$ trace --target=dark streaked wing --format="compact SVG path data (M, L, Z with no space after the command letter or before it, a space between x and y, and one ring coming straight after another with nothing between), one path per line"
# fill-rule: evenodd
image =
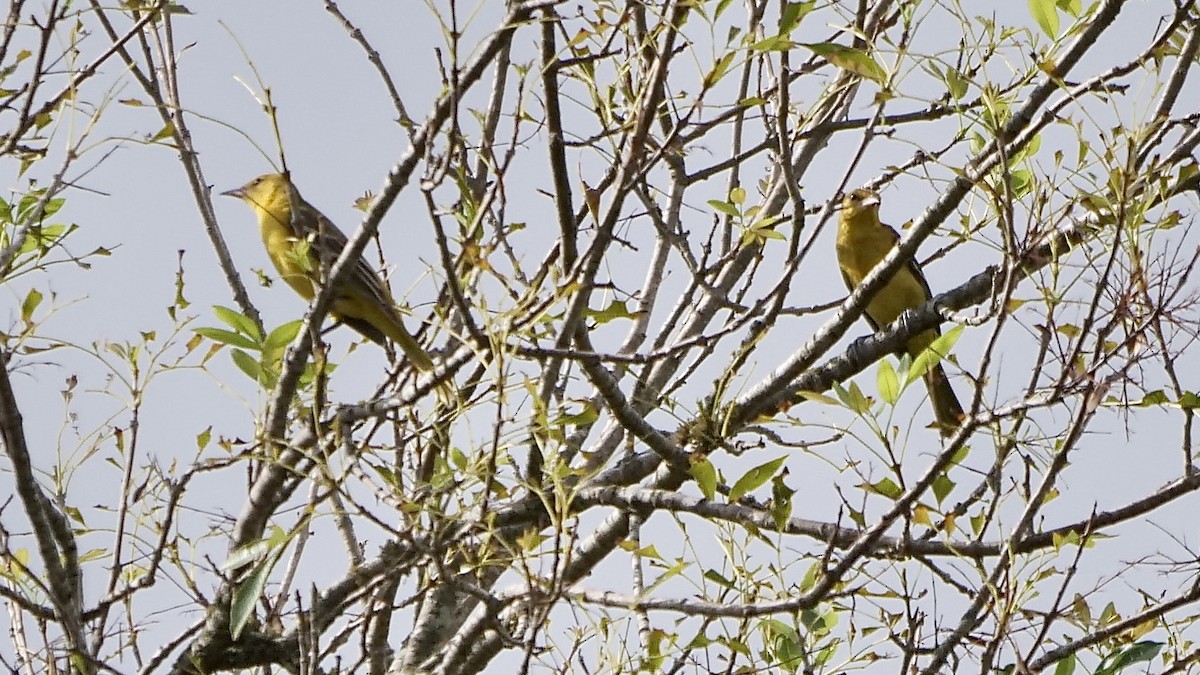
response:
M326 270L333 264L349 242L345 234L316 208L304 201L292 186L290 195L292 206L292 217L291 228L299 238L306 238L315 233L312 246L315 253L320 256L317 261L317 270ZM345 283L349 286L360 290L391 315L398 324L400 319L394 303L380 278L360 254L353 263L352 269L347 273ZM343 318L343 322L376 342L375 335L382 335L379 331L361 321L350 321ZM366 324L365 328L355 324Z

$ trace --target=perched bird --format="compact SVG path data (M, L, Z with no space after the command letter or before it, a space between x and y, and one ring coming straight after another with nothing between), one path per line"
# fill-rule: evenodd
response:
M348 242L347 237L326 217L304 200L285 174L265 174L240 187L220 194L241 198L257 215L262 239L271 260L283 280L305 300L312 300L322 275L337 258ZM389 339L401 348L410 362L420 370L430 370L434 366L431 358L404 326L399 312L381 278L360 256L340 282L335 292L330 313L336 319L378 344L385 345Z
M900 238L895 230L881 222L879 215L880 199L878 193L865 189L855 189L843 198L836 247L838 264L847 288L853 291L876 265L896 246ZM890 324L905 311L923 305L933 297L919 264L910 258L870 300L863 314L875 331ZM964 412L940 363L927 372L924 377L941 435L950 435L961 422ZM914 358L929 346L940 333L936 328L924 331L910 338L905 350Z

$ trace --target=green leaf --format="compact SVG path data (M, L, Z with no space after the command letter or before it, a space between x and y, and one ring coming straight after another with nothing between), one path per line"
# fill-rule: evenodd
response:
M33 314L41 303L44 297L42 293L36 289L30 289L22 303L21 310L21 319L27 323L31 323L31 319Z
M732 2L732 0L719 0L719 1L713 15L713 21L715 22L724 12Z
M240 546L232 551L219 567L222 571L230 572L263 560L271 550L271 542L267 539L260 539Z
M107 549L101 548L92 549L79 556L78 562L83 563L106 558L109 554Z
M727 500L731 503L735 503L747 494L761 486L771 479L783 464L787 457L782 456L751 469L742 476L735 484L731 490Z
M887 75L883 68L868 54L861 50L834 43L807 43L802 45L817 54L824 57L832 64L842 69L881 84L885 82Z
M1034 178L1032 172L1026 169L1016 169L1009 172L1010 180L1009 181L1014 198L1020 198L1028 194L1034 185Z
M867 484L863 484L858 486L865 489L870 493L877 494L894 500L902 496L903 492L897 484L889 478L885 478L875 483Z
M704 87L711 87L726 75L737 52L731 51L722 56L714 66L712 71L704 77Z
M615 300L606 307L598 310L587 309L586 314L595 320L596 325L601 325L619 319L626 319L633 318L636 314L628 309L626 301L622 300L619 301Z
M769 511L778 529L783 531L792 515L793 509L793 498L795 491L784 483L785 473L779 473L771 479L772 487L769 505Z
M246 337L238 333L219 328L211 327L201 327L193 329L193 332L213 341L219 343L256 351L260 348L258 344Z
M1022 149L1009 159L1008 164L1010 167L1014 167L1019 163L1031 157L1035 157L1038 153L1040 149L1042 139L1041 134L1035 134L1030 140Z
M960 100L968 93L968 83L958 70L952 67L947 67L944 75L944 79L951 95L956 100Z
M170 138L175 134L175 128L174 124L169 122L157 132L149 139L149 142L154 142Z
M1148 662L1154 659L1162 649L1165 643L1148 641L1141 641L1106 657L1094 673L1098 675L1113 675L1135 664Z
M50 224L30 228L29 233L20 250L21 255L38 249L48 249L58 241L78 228L74 226L68 227L62 224Z
M1054 670L1054 675L1073 675L1076 669L1077 661L1075 656L1071 655L1058 662Z
M267 381L270 379L259 362L246 352L239 349L236 349L231 352L231 357L235 364L240 370L257 383L266 387L273 386L273 383Z
M1056 0L1056 6L1073 17L1078 18L1082 11L1082 4L1081 0Z
M241 313L233 309L218 305L213 305L213 311L217 318L242 334L254 339L256 343L260 341L262 337L255 323L250 319Z
M750 52L788 51L797 45L784 35L775 35L756 42L749 47Z
M932 484L931 488L934 494L936 500L940 506L945 498L952 491L956 484L943 473L936 478Z
M1182 183L1190 179L1200 172L1200 165L1198 165L1196 161L1191 160L1181 166L1177 176L1177 181Z
M898 400L900 391L899 382L894 368L891 364L889 360L885 359L880 361L877 377L877 386L881 397L883 401L890 405L894 405Z
M911 383L922 377L945 357L949 355L954 345L962 334L964 327L960 325L956 325L950 330L936 338L930 345L914 358L908 372L907 382Z
M1039 26L1049 37L1053 38L1057 37L1059 30L1059 23L1058 10L1055 0L1028 0L1029 7L1032 17Z
M715 210L726 215L737 218L741 216L740 210L735 205L731 203L715 200L708 200L708 204Z
M594 423L599 418L600 412L598 408L589 400L578 400L582 407L579 412L571 413L563 412L555 422L560 425L580 426Z
M798 586L800 592L805 593L813 588L818 580L823 576L825 567L819 562L815 562L809 566Z
M1162 389L1152 391L1146 392L1140 401L1129 403L1134 407L1147 407L1163 405L1170 401L1166 394Z
M287 346L296 338L303 323L302 319L285 323L272 330L262 344L262 351L265 353L270 353Z
M856 382L850 381L848 388L842 388L835 385L834 389L844 405L854 412L860 414L867 414L870 410L871 401L862 391Z
M645 642L645 650L646 654L643 662L637 670L643 669L653 672L659 671L665 660L665 653L669 647L670 643L669 636L666 632L660 629L652 629L649 633Z
M232 639L237 640L240 634L254 614L254 609L258 599L262 594L277 557L272 556L257 565L251 574L240 583L235 590L231 599L230 618L230 631Z
M717 571L710 568L704 572L703 577L707 580L711 581L726 588L732 589L736 588L734 584L723 576Z
M756 223L752 226L747 228L743 231L739 240L739 246L746 247L752 245L765 246L768 241L773 240L779 240L786 241L786 236L772 228L779 220L773 218Z
M807 0L802 2L787 2L782 11L778 31L780 35L789 35L799 24L802 19L815 8L816 3L815 0Z
M799 398L810 401L813 401L827 405L836 406L840 405L839 401L822 393L808 390L801 390L796 392L796 394Z
M972 533L977 536L982 532L984 526L987 522L988 518L986 514L981 513L969 518L972 529Z
M1178 403L1182 409L1188 410L1200 408L1200 396L1196 392L1186 391L1180 397Z
M693 460L690 468L690 472L705 498L710 500L714 498L716 493L717 477L715 468L709 460L705 459Z

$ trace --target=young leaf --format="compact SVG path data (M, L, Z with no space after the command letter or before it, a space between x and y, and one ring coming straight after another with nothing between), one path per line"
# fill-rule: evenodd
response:
M1059 29L1059 23L1058 10L1055 0L1028 0L1029 8L1032 16L1041 29L1052 39L1058 36Z
M898 401L900 388L898 379L895 370L889 360L885 359L880 361L877 377L877 386L882 400L888 404L893 405Z
M959 324L937 338L924 350L914 358L908 372L907 382L912 382L919 379L948 355L961 335L964 327Z
M786 459L785 455L751 469L738 480L731 490L728 499L730 503L736 503L744 496L767 482L775 474Z
M243 335L247 336L258 342L262 337L253 321L241 313L233 309L218 305L214 305L213 310L218 319L225 323L236 330Z
M868 54L861 50L834 43L809 43L801 45L824 57L832 64L842 69L881 84L886 81L887 75L883 68Z

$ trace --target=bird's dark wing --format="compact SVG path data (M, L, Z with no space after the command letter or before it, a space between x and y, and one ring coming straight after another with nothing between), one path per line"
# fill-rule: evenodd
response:
M388 345L387 337L378 329L368 322L360 319L338 315L336 318L339 323L344 324L375 343L386 348Z
M311 238L313 251L318 257L316 261L318 270L324 271L330 268L349 242L345 234L323 214L292 191L292 230L301 238ZM394 302L380 277L360 254L354 262L343 283L349 288L369 296L382 308L394 310ZM343 321L374 341L376 337L368 333L369 327L365 329L356 327L350 321ZM398 312L395 318L399 321Z
M929 285L922 269L915 259L910 258L905 264L910 273L915 277L923 289L926 301L930 300L933 296ZM899 243L901 238L898 232L889 225L881 224L883 228L891 237L893 250ZM871 317L869 313L864 311L862 316L871 326L873 330L878 331L883 328ZM853 286L850 279L843 273L843 280L847 287L853 290ZM940 334L940 330L935 327L934 331Z
M924 291L926 301L932 299L933 295L922 269L916 261L915 257L910 259L905 263L913 276L918 280ZM894 248L899 244L900 236L898 232L893 228L885 224L884 227L891 235L893 239L893 243L892 247Z

